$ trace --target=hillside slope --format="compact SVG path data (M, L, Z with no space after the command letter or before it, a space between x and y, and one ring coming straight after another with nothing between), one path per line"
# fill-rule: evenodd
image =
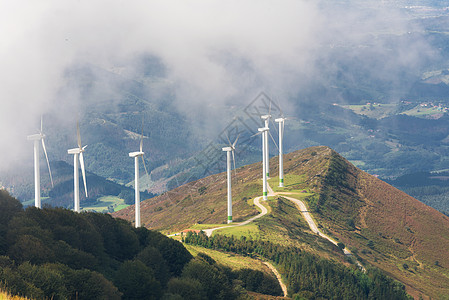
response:
M311 211L323 230L345 244L364 262L378 267L406 285L410 293L416 296L425 295L436 297L449 294L449 259L445 253L449 246L449 218L382 181L358 169L330 148L321 146L297 151L285 155L285 192L297 193L301 192ZM187 228L196 223L213 224L224 223L226 219L226 174L221 173L183 186L142 203L142 220L145 226L169 232ZM295 214L295 209L286 202L279 200L268 202L272 213L265 217L266 223L276 224L264 227L261 222L257 223L258 232L255 236L261 238L268 238L268 230L276 231L279 241L294 240L301 236L301 242L307 241L308 250L339 259L330 246L309 234L305 236L308 230ZM237 169L233 182L234 219L244 219L256 213L250 201L252 197L259 196L262 186L259 178L261 173L261 162ZM134 213L132 206L114 215L133 221ZM277 157L271 159L271 174L277 174ZM277 178L271 178L271 186L275 185ZM332 250L322 252L327 248Z

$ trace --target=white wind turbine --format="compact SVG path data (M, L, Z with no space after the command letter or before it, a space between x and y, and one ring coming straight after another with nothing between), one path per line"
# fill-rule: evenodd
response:
M259 116L261 117L261 118L264 122L264 128L268 128L266 135L265 142L265 153L266 167L265 172L266 170L266 176L269 177L269 149L268 136L269 134L271 138L276 147L277 147L276 143L273 137L269 131L269 125L272 117L271 113L272 107L272 100L269 100L269 109L267 114Z
M134 152L129 153L129 157L133 157L135 162L135 226L136 228L141 227L140 204L140 200L139 179L139 157L141 157L146 172L148 176L148 174L143 156L144 155L143 148L143 120L142 123L142 131L140 143L140 151Z
M235 156L234 152L235 150L235 146L238 140L239 136L238 134L237 138L232 145L227 135L226 136L228 140L229 144L229 146L227 147L223 147L222 150L227 152L227 210L228 214L227 219L227 224L232 223L232 200L231 179L231 152L232 154L232 158L234 165L234 170L236 169L235 166Z
M81 167L86 198L88 197L87 190L84 161L83 153L88 145L82 146L81 141L79 123L77 120L77 136L78 148L69 149L68 154L74 154L74 208L75 212L80 212L80 208L79 185L79 163Z
M264 140L265 157L264 158L266 162L265 164L265 168L266 176L269 177L269 153L268 138L268 134L265 135L267 135L265 139ZM264 128L269 128L269 123L272 116L271 115L271 100L270 102L270 106L269 113L261 116L261 119L264 120Z
M45 136L43 133L43 121L41 116L41 127L39 133L37 134L27 136L27 140L31 140L34 141L34 166L35 188L35 207L41 208L40 182L40 178L39 149L39 141L41 141L42 146L46 159L50 177L52 187L54 187L50 166L46 149L44 140Z
M263 166L263 200L267 200L268 191L267 188L268 184L267 183L268 172L267 171L267 163L268 159L266 153L268 149L267 148L267 144L269 129L268 127L264 127L262 128L258 128L258 132L253 136L258 135L262 135L262 146Z
M279 152L279 187L284 187L284 179L283 160L283 141L284 127L284 123L286 119L287 118L282 117L280 118L275 119L275 122L279 123L279 148L278 146Z

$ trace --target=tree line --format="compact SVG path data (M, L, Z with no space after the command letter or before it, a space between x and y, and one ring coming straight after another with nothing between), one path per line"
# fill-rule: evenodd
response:
M109 215L97 213L77 213L61 208L50 208L38 209L30 207L24 210L20 202L12 197L5 190L0 190L0 288L14 294L36 299L226 299L245 299L248 290L280 294L280 289L275 279L268 277L261 272L249 269L234 271L217 263L205 254L201 254L194 258L180 242L171 239L157 232L141 228L135 228L127 221L113 218Z
M223 250L253 257L259 256L275 263L279 271L286 280L289 295L296 299L410 299L405 290L404 285L391 279L377 269L371 268L365 273L356 269L348 268L341 264L328 260L291 246L284 246L267 241L248 239L244 237L236 238L232 236L215 235L208 238L203 232L197 233L189 232L184 238L184 243L200 246L211 249Z

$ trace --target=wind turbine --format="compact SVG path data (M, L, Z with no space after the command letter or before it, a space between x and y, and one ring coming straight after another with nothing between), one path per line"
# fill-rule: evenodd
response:
M267 151L267 144L269 128L268 127L264 127L262 128L258 128L258 133L254 135L262 135L262 146L263 166L263 200L267 200L268 191L267 190L267 179L268 175L267 168L267 161L268 161L266 153Z
M266 132L266 137L264 140L265 157L264 158L266 162L265 164L265 168L266 176L269 177L269 160L268 135ZM264 128L270 129L269 128L269 123L272 116L271 115L271 100L270 102L270 106L269 113L261 116L261 119L264 120Z
M37 134L27 136L27 140L31 140L34 141L34 166L35 188L35 207L41 208L40 182L40 174L39 153L39 141L41 141L42 146L46 159L50 177L52 187L54 187L50 166L46 149L44 140L45 136L43 133L43 121L41 116L41 127L39 133Z
M283 141L284 127L284 123L286 119L287 118L282 117L280 118L275 119L275 122L279 123L279 171L279 187L284 187L284 179L283 160Z
M139 157L141 157L146 173L148 174L143 156L144 155L143 148L143 120L142 123L142 131L140 143L140 151L134 152L129 153L129 157L133 157L135 162L135 226L136 228L141 227L140 208L140 200L139 179Z
M232 201L231 180L231 152L232 154L232 158L234 165L234 170L236 169L235 166L235 156L234 152L235 150L235 146L238 140L239 136L238 134L237 138L232 145L227 135L226 136L228 140L229 144L229 146L227 147L223 147L222 150L227 152L227 212L228 210L227 224L232 223Z
M79 123L77 120L77 136L78 148L69 149L68 154L74 154L74 208L75 212L80 212L80 208L79 187L79 163L81 167L86 198L88 197L87 190L85 171L84 161L83 157L83 153L88 145L82 146L81 141Z

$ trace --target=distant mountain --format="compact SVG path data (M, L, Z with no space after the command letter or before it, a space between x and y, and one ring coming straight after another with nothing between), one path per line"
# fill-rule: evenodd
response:
M298 79L299 92L281 100L288 108L287 115L294 118L286 123L285 148L287 152L316 145L327 145L367 172L388 179L420 171L427 172L449 169L448 152L449 119L445 111L429 115L417 109L407 115L398 115L408 109L412 110L424 102L449 107L448 86L449 37L445 31L448 20L447 11L440 7L444 1L424 1L433 8L405 6L402 2L387 1L382 4L409 11L410 31L369 33L356 44L327 47L318 63L317 74L302 74ZM176 93L176 83L168 79L167 68L160 58L142 52L123 65L107 68L92 64L75 65L65 71L64 80L70 84L60 89L60 109L44 116L44 124L50 160L71 163L71 158L65 151L76 144L75 135L75 119L80 117L82 142L89 145L85 154L86 169L99 176L124 185L131 183L134 177L132 161L127 154L137 149L143 125L145 160L151 176L141 182L143 187L157 195L185 183L206 176L197 167L197 159L211 142L219 148L225 143L222 130L229 128L234 117L243 117L245 125L250 117L242 113L258 93L250 94L236 104L231 98L228 103L206 102L187 112L178 106L188 100ZM22 168L12 181L9 174L0 174L0 184L11 190L18 199L30 199L30 193L21 193L19 189L32 187L32 168L32 148L30 144L28 165ZM388 65L402 55L401 49L415 43L417 39L434 51L420 65L406 64L389 69ZM258 161L259 150L253 142L240 154L239 166ZM82 99L80 116L74 116L73 90L77 91ZM366 106L371 114L359 114L343 107L347 105ZM371 106L366 103L381 103L390 106L387 113L377 106ZM387 66L377 72L372 70L374 66ZM255 131L259 123L252 122L250 128ZM437 208L448 212L449 207ZM277 151L271 147L272 155ZM344 1L337 5L352 2Z
M445 252L449 245L449 217L446 216L380 180L356 168L336 152L327 147L312 147L285 155L286 190L296 193L306 201L315 218L324 230L349 247L364 263L378 267L394 278L404 283L409 293L417 297L421 294L436 297L449 294L449 280L444 274L449 273L449 259ZM169 232L174 232L191 227L195 224L217 224L226 222L226 176L224 172L179 187L142 203L142 222L147 227ZM299 212L281 197L276 201L268 202L272 210L272 216L263 217L255 223L258 229L254 232L250 230L248 234L263 239L287 241L326 256L335 254L318 240L307 235L308 228L298 222ZM252 198L261 194L261 162L238 168L233 180L233 210L236 221L245 219L257 212L250 202ZM133 205L113 215L133 221L134 216ZM277 182L277 157L270 160L272 178L271 182L272 188ZM274 229L276 237L271 234Z
M72 209L74 204L73 188L73 166L70 165L63 161L50 162L54 181L54 187L52 187L48 173L47 166L41 165L42 206L62 207ZM86 178L88 190L88 197L87 199L84 190L82 176L80 170L80 202L81 208L95 205L102 196L115 196L120 197L128 204L134 203L134 188L122 185L94 174L90 172L86 172ZM20 198L25 206L34 205L34 178L32 173L27 176L19 174L11 174L3 179L4 184L12 186L12 192L16 195L20 195ZM151 198L155 195L149 192L141 191L141 199Z

